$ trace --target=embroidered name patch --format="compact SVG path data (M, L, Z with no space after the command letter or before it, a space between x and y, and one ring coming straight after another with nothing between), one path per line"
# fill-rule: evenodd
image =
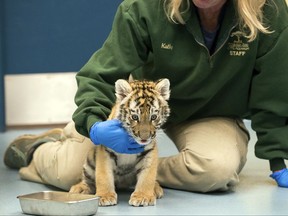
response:
M173 50L173 48L172 44L168 43L162 43L161 45L161 49Z

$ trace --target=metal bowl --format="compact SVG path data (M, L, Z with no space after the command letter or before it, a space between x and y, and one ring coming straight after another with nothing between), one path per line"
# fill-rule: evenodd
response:
M96 214L98 207L99 199L100 198L94 195L69 193L67 192L49 191L44 191L42 192L34 193L23 195L18 196L23 213L29 214L40 215L75 215L79 216L86 215L91 215Z

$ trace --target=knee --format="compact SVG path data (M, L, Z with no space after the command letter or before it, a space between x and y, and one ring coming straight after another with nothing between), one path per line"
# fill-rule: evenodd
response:
M186 151L184 154L184 158L187 171L187 175L185 176L186 180L187 187L192 189L192 191L203 192L217 191L218 190L224 191L229 189L238 183L239 181L237 170L238 170L238 165L237 160L227 160L227 158L216 157L210 158L205 157L191 151Z

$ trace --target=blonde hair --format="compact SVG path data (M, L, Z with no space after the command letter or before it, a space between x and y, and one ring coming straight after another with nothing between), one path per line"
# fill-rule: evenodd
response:
M236 9L239 15L239 23L241 31L244 31L244 29L248 29L249 33L247 37L249 41L253 41L256 37L259 31L263 33L272 33L268 29L268 27L264 26L263 19L263 13L262 8L265 4L266 0L234 0L236 5L237 9ZM185 24L185 20L183 19L182 15L190 9L191 0L164 0L164 5L166 14L169 20L175 23ZM183 6L186 2L186 8L183 8Z

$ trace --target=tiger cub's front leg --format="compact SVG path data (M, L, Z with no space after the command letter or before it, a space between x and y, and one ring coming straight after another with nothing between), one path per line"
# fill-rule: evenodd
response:
M117 203L117 195L115 191L114 178L112 163L112 160L109 154L105 149L105 147L101 146L97 146L96 159L95 179L96 187L96 195L100 197L99 204L101 206L107 206L116 205Z
M135 206L149 206L154 205L156 204L156 200L157 198L161 198L163 195L163 190L156 180L157 170L157 166L158 162L157 158L158 156L156 147L155 145L155 149L154 149L144 157L149 157L149 159L142 159L145 161L142 168L141 167L141 171L137 176L137 181L136 186L134 191L131 195L129 202L130 205Z

